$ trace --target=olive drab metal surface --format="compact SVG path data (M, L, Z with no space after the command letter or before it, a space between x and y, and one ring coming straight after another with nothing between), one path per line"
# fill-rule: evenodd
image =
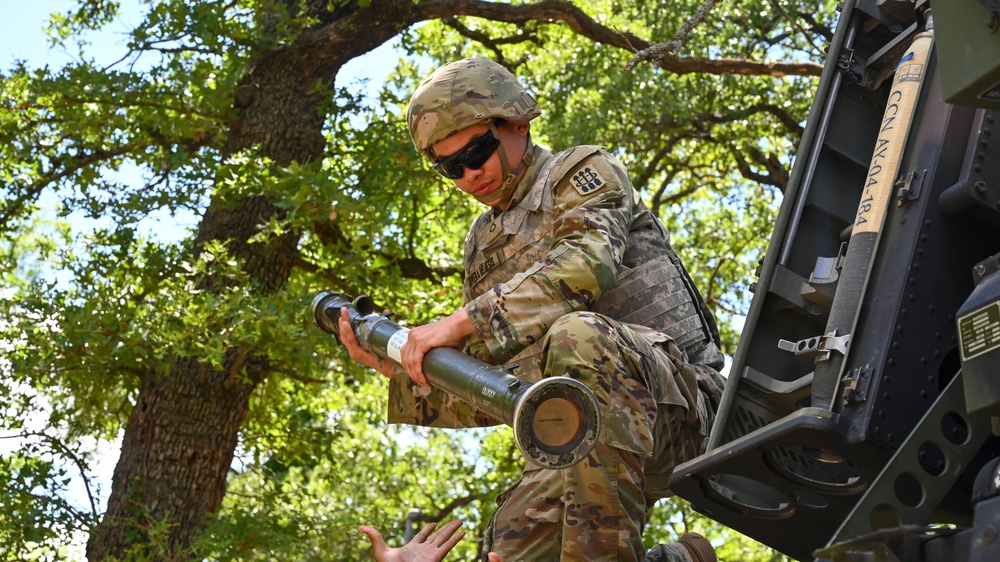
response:
M956 0L933 2L938 38L938 51L942 59L948 61L941 69L945 100L951 103L971 105L993 109L1000 109L1000 5L994 0Z

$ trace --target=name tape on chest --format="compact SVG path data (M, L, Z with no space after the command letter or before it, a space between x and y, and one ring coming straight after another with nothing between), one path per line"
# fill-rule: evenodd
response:
M501 257L498 252L493 252L485 255L483 259L473 264L468 270L468 286L472 287L476 285L482 278L499 265L501 261Z

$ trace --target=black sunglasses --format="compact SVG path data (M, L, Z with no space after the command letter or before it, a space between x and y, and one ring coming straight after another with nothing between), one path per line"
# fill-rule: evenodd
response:
M450 179L460 179L464 173L463 168L474 170L481 168L497 149L502 141L493 134L492 130L488 130L482 135L474 139L456 153L446 157L439 158L433 165L434 169L444 177Z

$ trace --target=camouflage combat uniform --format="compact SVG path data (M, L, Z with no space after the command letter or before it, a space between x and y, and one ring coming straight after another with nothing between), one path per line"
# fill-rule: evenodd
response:
M674 466L702 452L723 383L717 371L723 364L715 324L669 244L665 229L640 200L621 164L598 146L580 146L554 155L536 146L526 160L527 168L506 211L493 207L476 220L465 242L465 308L476 329L464 351L489 363L517 366L514 374L530 382L557 375L574 377L590 387L601 404L603 434L589 457L568 469L550 470L527 465L520 480L500 496L483 552L497 551L505 562L564 560L641 560L645 552L641 537L648 507L669 493L665 484ZM439 427L490 426L499 423L441 390L420 387L399 371L390 381L389 422ZM688 560L681 554L660 560Z
M527 466L520 482L506 493L494 520L493 548L506 560L640 560L644 554L641 537L647 507L665 494L665 482L674 465L700 454L712 417L711 405L699 385L717 395L721 389L716 371L723 361L711 333L711 324L667 242L666 232L641 202L621 165L602 149L584 146L553 156L539 147L508 211L490 210L477 220L466 240L465 307L477 329L465 351L492 364L518 365L515 374L531 382L550 375L569 375L587 384L601 400L604 425L602 440L590 457L572 468L556 471ZM404 373L391 382L390 421L440 427L478 426L497 423L451 396L413 384ZM642 319L643 307L660 330L620 320ZM617 286L628 287L633 292L608 305ZM657 467L644 464L656 451ZM666 315L658 303L670 303Z

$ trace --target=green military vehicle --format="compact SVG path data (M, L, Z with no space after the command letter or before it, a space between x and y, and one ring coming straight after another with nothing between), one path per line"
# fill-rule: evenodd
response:
M1000 416L1000 137L1000 0L847 0L844 4L774 232L760 268L751 306L708 453L676 469L670 486L699 511L798 560L1000 561Z

